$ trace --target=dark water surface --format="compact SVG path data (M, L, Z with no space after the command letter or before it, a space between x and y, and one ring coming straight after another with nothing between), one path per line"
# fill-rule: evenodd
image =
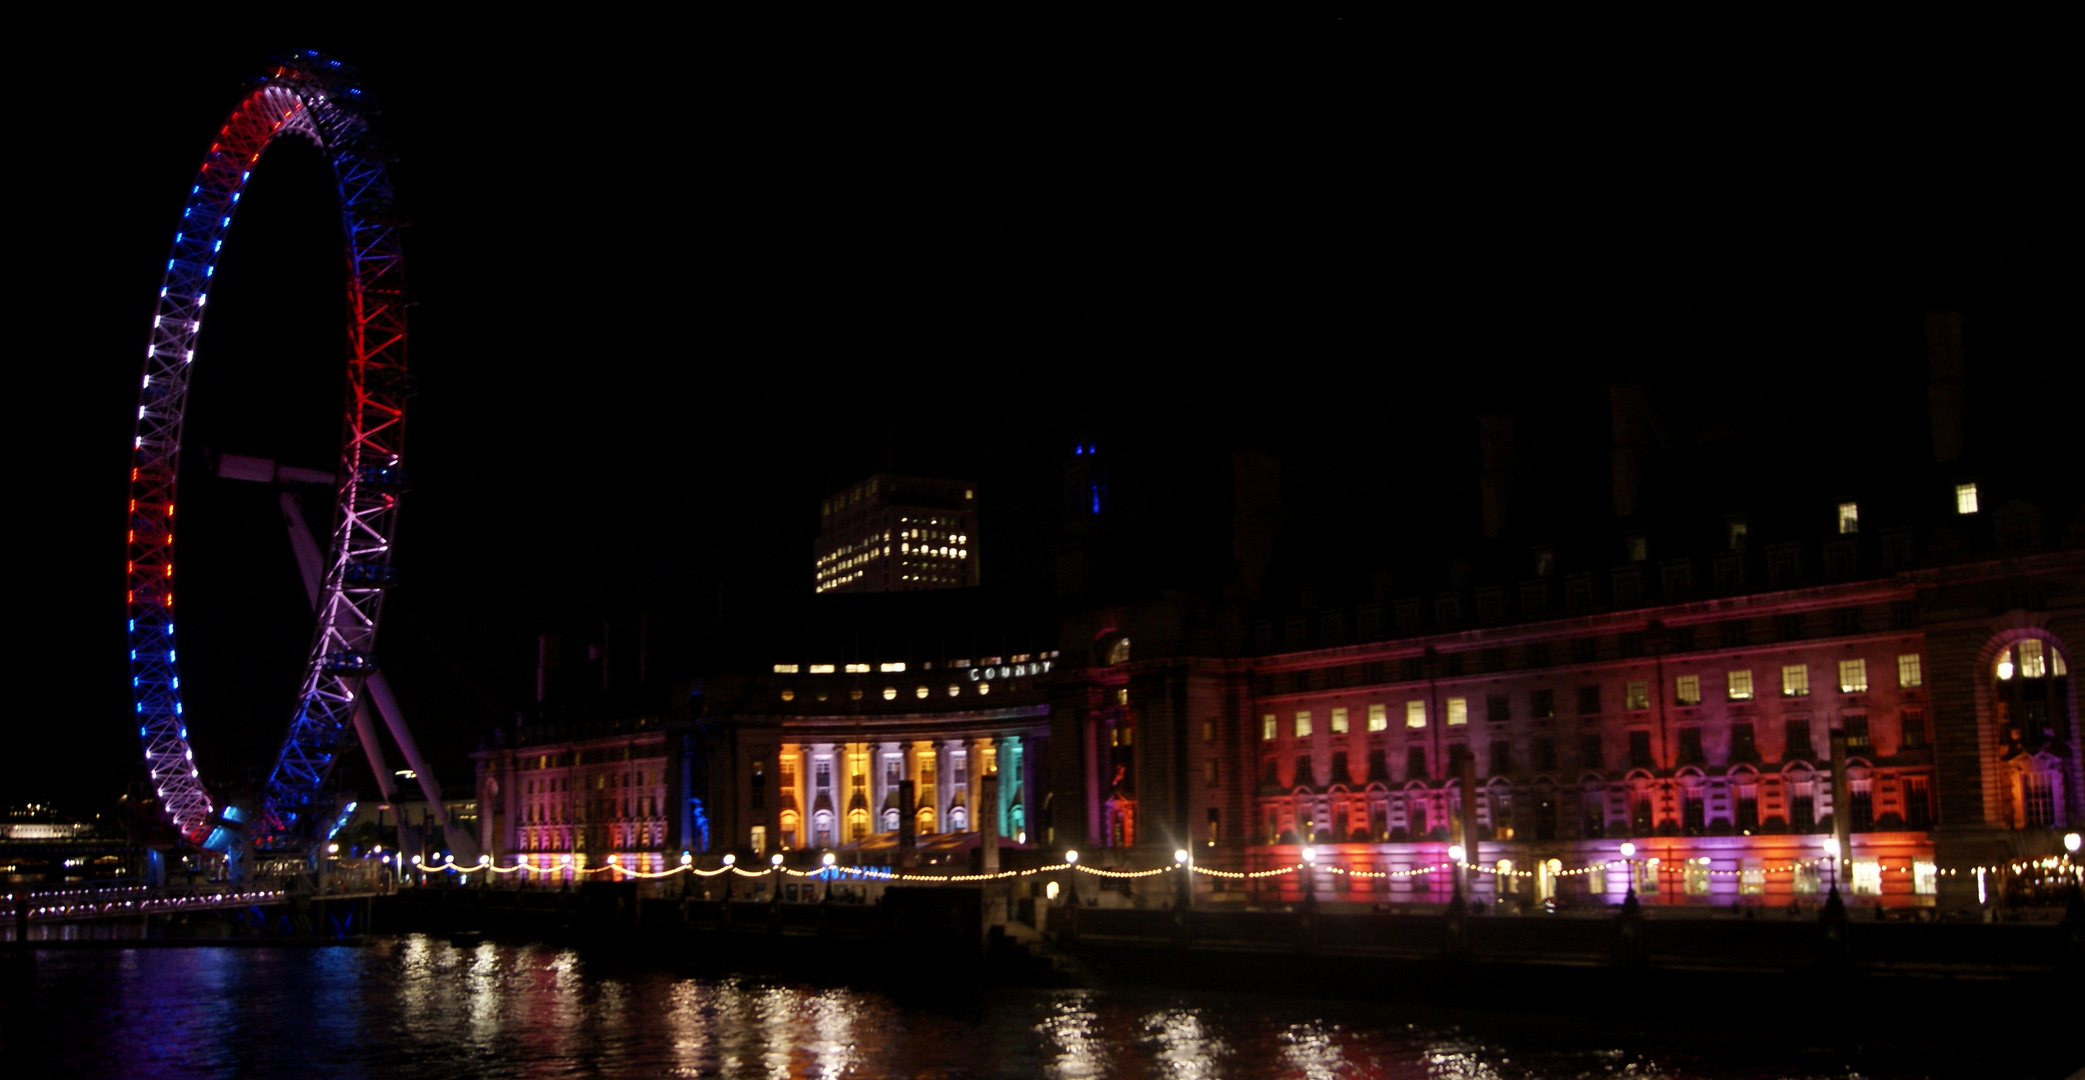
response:
M1757 1018L1724 1018L1714 1027L1654 1026L1523 1012L1474 1013L1340 999L1334 986L1307 998L1149 990L1074 991L964 988L903 994L676 971L649 957L490 942L466 948L418 935L375 940L368 948L200 948L51 952L8 965L0 1009L0 1077L272 1077L410 1080L456 1077L1062 1078L1438 1078L1442 1080L1545 1078L2062 1078L2077 1065L2045 1037L1976 1025L1950 1038L1943 1018L1923 1015L1908 1001L1900 1029L1834 1032L1827 1005L1792 985L1787 999L1761 1003ZM1571 992L1568 976L1548 986L1500 985L1501 1005ZM862 966L934 964L931 955L861 955Z

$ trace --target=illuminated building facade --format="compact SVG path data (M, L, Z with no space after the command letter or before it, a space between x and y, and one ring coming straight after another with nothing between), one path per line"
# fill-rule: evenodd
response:
M854 851L870 861L966 857L990 827L1011 847L1035 842L1036 793L1049 788L1050 683L1056 668L1055 627L1045 598L971 590L820 599L790 608L762 605L768 626L740 625L742 652L769 662L705 677L699 715L685 734L690 781L714 849L763 855L807 849Z
M500 866L514 865L517 857L548 871L545 878L557 880L612 861L629 870L657 872L677 863L680 844L668 831L670 762L665 732L656 720L639 719L624 723L520 729L520 745L482 750L473 755L477 768L482 850Z
M1804 545L1619 566L1596 582L1586 575L1530 578L1512 596L1481 588L1260 621L1245 656L1206 657L1178 647L1195 636L1176 604L1157 602L1114 609L1062 640L1093 642L1073 657L1053 693L1057 772L1085 780L1055 789L1058 843L1143 849L1148 862L1190 845L1205 864L1246 871L1295 864L1308 844L1324 863L1388 876L1317 875L1321 900L1443 902L1458 885L1443 865L1456 843L1484 870L1463 883L1472 898L1617 904L1632 885L1647 902L1740 905L1817 901L1832 884L1861 904L1970 906L1978 902L1975 869L2059 852L2061 832L2085 825L2075 686L2069 673L2085 628L2085 555L2074 542L1961 559L1904 561L1867 546L1886 565L1864 574L1782 572L1773 587L1748 584L1767 558L1831 559ZM1268 885L1294 900L1297 877ZM1637 869L1618 872L1628 843Z
M815 542L815 591L820 594L878 592L975 587L979 582L976 516L977 486L972 482L876 474L822 502L820 532Z

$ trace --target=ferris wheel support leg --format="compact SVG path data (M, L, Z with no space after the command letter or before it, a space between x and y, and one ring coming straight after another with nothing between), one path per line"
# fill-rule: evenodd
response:
M479 851L476 839L449 819L436 776L427 765L404 721L403 714L383 674L377 671L364 680L364 689L385 722L408 765L415 773L437 824L441 827L449 850L459 864L476 865Z

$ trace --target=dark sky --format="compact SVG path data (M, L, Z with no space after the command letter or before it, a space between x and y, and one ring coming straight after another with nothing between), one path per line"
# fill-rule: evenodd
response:
M2075 193L2044 79L2028 61L1939 81L1947 39L1800 54L1771 46L1662 61L1331 16L1272 23L544 27L473 38L318 27L282 40L211 38L184 24L127 45L17 42L8 73L20 129L43 133L17 147L15 217L38 268L17 283L23 425L16 524L31 523L19 700L0 801L57 797L91 810L140 772L122 657L121 507L141 348L173 223L208 138L271 50L315 46L360 66L402 158L416 377L399 588L386 612L384 659L429 750L451 764L524 701L538 629L638 608L690 619L719 592L805 589L819 497L881 468L979 481L986 580L1017 583L1045 576L1063 452L1075 431L1149 463L1190 448L1254 446L1282 459L1292 518L1336 525L1460 486L1479 407L1553 412L1630 375L1687 415L1784 413L1825 441L1849 438L1877 381L1921 380L1918 312L1934 304L1962 307L1994 374L2064 379L2078 360ZM264 159L227 244L197 360L187 445L326 467L338 446L342 270L323 160L288 142ZM285 724L309 625L269 493L185 469L182 492L183 658L198 759L213 780L266 768Z

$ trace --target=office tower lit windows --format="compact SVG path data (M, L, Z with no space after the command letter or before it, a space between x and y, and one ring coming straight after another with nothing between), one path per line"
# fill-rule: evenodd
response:
M815 592L879 592L971 587L979 584L979 560L976 536L976 484L965 481L877 474L823 501L821 508L821 530L815 545Z

